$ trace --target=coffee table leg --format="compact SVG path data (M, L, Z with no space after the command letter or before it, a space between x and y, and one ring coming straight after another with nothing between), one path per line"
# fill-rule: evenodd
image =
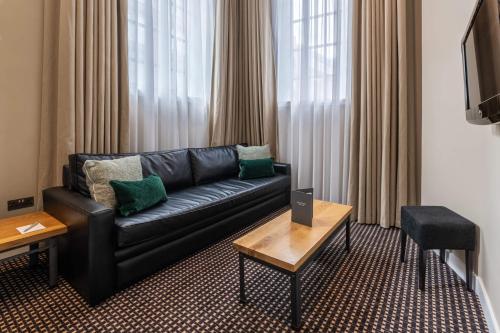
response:
M38 263L39 255L38 257L38 252L34 252L36 253L31 253L29 256L29 267L35 267ZM38 243L34 243L29 246L29 250L31 251L38 250L39 246L39 244Z
M49 258L49 286L54 288L57 284L58 272L57 251L57 240L56 238L52 238L48 240L48 244L49 248L48 250Z
M240 293L240 303L244 304L248 303L247 302L245 294L245 290L244 263L244 257L240 252L239 257L239 273Z
M293 273L291 276L291 301L292 323L292 328L298 330L301 326L301 294L300 277L299 273Z
M345 227L346 237L346 246L345 248L346 252L350 252L350 217L348 217L346 221Z

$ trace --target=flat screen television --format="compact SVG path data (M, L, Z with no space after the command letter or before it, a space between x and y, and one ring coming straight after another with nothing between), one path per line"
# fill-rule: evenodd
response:
M470 123L477 124L490 124L500 122L500 0L479 0L476 5L475 10L467 28L465 35L462 41L463 71L464 73L465 91L466 118Z

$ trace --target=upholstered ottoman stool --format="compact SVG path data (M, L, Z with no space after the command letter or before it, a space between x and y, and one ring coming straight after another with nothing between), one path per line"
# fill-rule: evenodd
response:
M435 249L440 249L440 254L441 262L444 263L445 249L465 250L466 260L466 279L467 289L471 292L471 261L472 257L470 252L475 250L475 224L445 207L439 206L403 206L401 209L401 262L405 262L405 256L407 235L411 237L417 244L419 248L418 257L418 263L419 277L418 282L420 291L425 289L425 282L426 264L425 260L426 250Z

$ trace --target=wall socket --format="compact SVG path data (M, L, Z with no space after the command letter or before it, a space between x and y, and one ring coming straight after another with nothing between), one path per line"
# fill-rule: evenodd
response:
M32 196L30 197L23 198L11 200L10 199L7 203L7 210L10 211L24 208L33 207L34 205L34 197Z

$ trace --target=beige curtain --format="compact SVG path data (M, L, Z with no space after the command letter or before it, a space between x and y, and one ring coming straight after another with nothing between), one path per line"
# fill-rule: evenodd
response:
M420 203L420 139L421 135L420 78L421 53L420 48L420 0L355 0L353 11L353 96L351 120L351 143L348 200L354 207L354 216L360 223L379 224L384 227L400 226L400 206Z
M212 90L209 121L210 125L209 133L211 146L246 142L252 145L270 144L273 154L277 154L277 124L275 70L273 52L271 18L271 1L267 0L217 0Z
M61 184L62 165L67 164L69 154L78 152L106 153L127 151L129 142L128 137L128 97L127 42L127 8L125 0L46 0L44 6L43 77L38 188L40 192L45 187Z

